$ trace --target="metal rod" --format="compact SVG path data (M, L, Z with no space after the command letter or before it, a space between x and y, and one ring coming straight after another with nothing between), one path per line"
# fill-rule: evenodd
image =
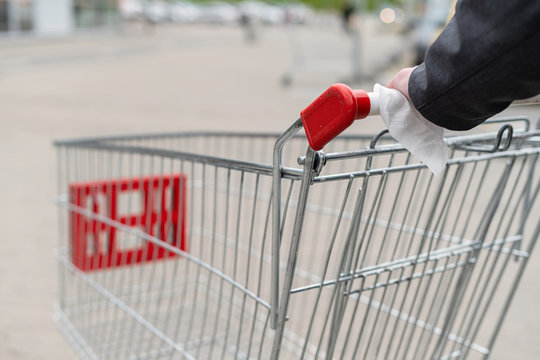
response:
M298 118L275 142L273 154L273 163L272 172L273 176L272 197L272 262L271 285L271 300L270 298L271 310L270 325L272 329L276 329L279 309L279 257L281 241L280 231L281 219L281 189L282 167L282 153L283 147L288 140L302 128L302 121ZM312 174L310 169L309 174ZM303 176L306 176L305 171Z
M307 160L304 166L304 171L295 218L294 225L286 271L283 286L283 291L281 297L281 301L279 305L279 309L271 356L271 360L278 360L281 347L281 343L285 326L286 316L290 295L290 290L292 285L297 258L305 212L309 190L312 184L312 180L314 176L313 169L316 159L317 153L312 149L308 147L306 158ZM274 192L275 199L277 197L275 192Z

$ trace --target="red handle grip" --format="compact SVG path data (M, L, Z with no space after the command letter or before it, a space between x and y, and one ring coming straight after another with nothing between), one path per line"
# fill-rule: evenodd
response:
M371 105L370 99L367 93L362 90L351 90L346 84L335 84L331 86L314 101L301 112L301 118L310 146L315 150L321 150L324 146L347 128L357 119L361 119L367 117L370 111Z

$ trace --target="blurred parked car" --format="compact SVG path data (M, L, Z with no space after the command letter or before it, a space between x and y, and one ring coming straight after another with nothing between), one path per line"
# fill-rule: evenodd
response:
M279 24L285 22L285 10L278 6L254 0L248 0L250 1L245 1L239 4L239 8L242 14L254 20L258 20L265 24Z
M143 19L153 23L161 23L169 21L188 23L197 22L219 24L233 24L238 23L243 19L258 21L264 24L303 23L314 14L311 8L301 3L289 3L282 5L272 4L257 0L249 0L236 4L224 1L217 1L198 4L185 0L168 1L162 0L119 0L119 8L121 15L124 19Z
M175 22L190 23L196 22L200 20L203 14L203 11L201 7L197 5L190 2L185 1L181 1L170 4L170 7L169 11L170 15L170 19Z
M305 24L308 20L314 16L314 12L312 8L302 3L291 3L283 5L282 9L283 8L285 12L286 22L290 23L301 24Z
M143 3L139 0L119 0L119 11L122 17L127 20L134 20L138 19L139 20L143 18Z
M230 24L239 22L241 17L241 13L238 7L232 4L225 2L220 1L216 1L208 4L202 7L202 13L200 19L201 22L217 24Z
M143 19L155 23L168 21L170 17L170 4L164 1L133 0L119 0L119 10L122 17L127 20L141 20Z
M143 9L144 15L146 19L154 23L159 23L168 21L170 17L169 10L169 4L164 1L144 1L143 4Z

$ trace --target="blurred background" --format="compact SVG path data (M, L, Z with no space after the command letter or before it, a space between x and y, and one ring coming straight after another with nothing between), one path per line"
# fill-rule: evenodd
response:
M57 233L56 209L54 205L56 160L52 143L54 139L110 134L195 130L283 131L298 117L299 112L333 82L342 82L369 90L377 82L384 84L401 68L421 62L425 51L451 15L452 0L319 0L262 2L258 0L236 1L50 0L0 0L0 247L0 359L72 359L76 356L55 328L53 314L57 285L54 255ZM540 355L540 312L537 307L540 271L539 256L534 254L494 350L493 359L538 359ZM353 125L352 131L373 133L383 128L382 120L374 118ZM538 107L531 109L508 110L538 118Z

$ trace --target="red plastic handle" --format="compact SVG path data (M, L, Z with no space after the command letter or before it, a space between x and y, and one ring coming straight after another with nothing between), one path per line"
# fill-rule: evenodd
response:
M351 90L346 84L335 84L331 86L313 102L301 112L301 118L310 146L315 150L321 150L324 146L347 128L357 119L365 118L369 114L371 106L370 98L366 92L362 90Z

